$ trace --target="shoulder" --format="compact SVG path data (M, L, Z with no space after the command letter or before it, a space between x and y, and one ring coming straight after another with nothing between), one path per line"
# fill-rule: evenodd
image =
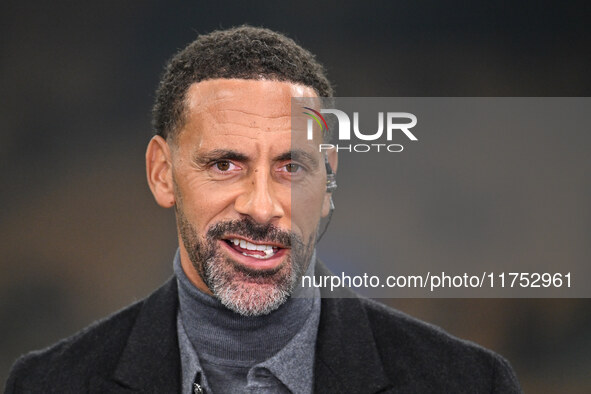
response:
M141 301L127 307L112 315L96 322L70 337L64 339L45 349L34 351L20 357L13 365L6 386L6 393L26 391L40 392L39 388L50 382L52 387L61 392L74 392L76 388L83 387L85 379L92 374L108 373L110 369L114 368L138 313L141 307Z
M12 369L6 387L6 394L21 392L33 393L74 392L87 392L97 389L90 383L112 377L126 355L127 366L135 363L129 363L129 359L142 361L156 359L167 352L175 341L177 288L176 280L172 278L146 298L106 318L94 323L73 336L65 339L46 349L30 353L18 359ZM162 353L154 352L157 347Z
M398 392L420 393L443 392L466 393L521 393L518 381L509 363L499 355L472 342L454 337L440 328L415 318L370 299L361 297L347 288L340 287L330 291L321 287L323 298L319 331L320 349L325 349L326 358L348 366L342 370L342 377L363 369L368 373L385 375ZM332 275L320 261L317 268L318 275ZM352 357L363 359L362 363L351 363L342 357L341 352L348 360ZM372 365L373 371L368 370L365 364Z
M153 343L157 343L163 347L171 345L176 338L163 338L176 328L176 302L177 298L176 281L172 278L146 298L129 306L110 316L94 323L81 331L45 349L29 353L18 359L13 366L6 384L6 393L25 392L29 393L68 392L88 392L93 380L111 378L126 354L133 359L142 359L154 353Z
M502 392L507 393L520 392L519 385L510 364L501 356L472 342L460 339L451 335L438 327L417 319L372 300L358 297L365 310L371 327L376 345L387 373L391 376L425 383L424 391L428 391L431 384L437 387L445 386L450 390L457 392L479 392L482 385L491 387L487 392Z

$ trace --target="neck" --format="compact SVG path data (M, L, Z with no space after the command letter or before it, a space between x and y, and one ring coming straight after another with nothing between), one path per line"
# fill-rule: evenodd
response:
M266 315L253 317L243 316L228 309L218 300L213 296L206 294L195 287L188 278L181 265L178 250L174 262L174 270L179 286L179 305L181 317L185 330L197 353L215 357L221 359L248 362L259 362L269 358L286 345L300 329L312 310L314 293L313 288L302 288L297 285L293 296L276 310ZM305 275L313 275L315 260L314 254Z

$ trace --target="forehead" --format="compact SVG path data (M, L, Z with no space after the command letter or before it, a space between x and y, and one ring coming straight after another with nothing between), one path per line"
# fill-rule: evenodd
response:
M189 122L221 124L243 124L247 126L260 127L285 126L289 127L291 112L291 97L316 97L314 90L309 87L289 82L266 80L216 79L204 81L191 85L186 96L186 115Z

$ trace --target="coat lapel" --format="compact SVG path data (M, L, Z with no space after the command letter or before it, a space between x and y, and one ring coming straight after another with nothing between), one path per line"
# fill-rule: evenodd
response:
M178 303L176 280L172 279L154 293L143 303L111 380L106 380L96 376L91 383L91 389L95 392L127 393L136 392L165 393L178 393L180 389L180 376L181 372L176 325L177 301Z
M383 392L392 386L384 371L365 309L355 294L347 290L341 290L340 294L323 294L320 321L316 349L315 374L315 387L314 392L323 393L372 393ZM329 271L320 262L317 266L317 275L330 275Z
M316 347L314 392L323 393L341 393L345 392L366 393L385 392L391 385L384 371L365 310L360 300L348 290L339 295L343 298L334 298L335 294L323 294L320 322ZM131 333L111 379L106 379L96 376L91 379L90 393L131 393L135 392L164 393L180 393L180 380L181 370L176 325L176 316L178 304L177 285L174 277L148 298L142 305ZM317 266L317 275L330 275L329 271L320 262Z

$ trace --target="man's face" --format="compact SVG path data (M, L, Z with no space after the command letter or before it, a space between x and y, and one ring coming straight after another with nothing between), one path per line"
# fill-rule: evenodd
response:
M323 156L318 152L318 140L291 139L291 97L315 97L312 88L279 81L217 79L195 83L187 92L185 124L174 142L169 143L179 239L183 269L198 288L214 294L229 308L244 315L262 315L274 310L288 298L299 278L305 270L313 252L318 223L321 216L327 214L326 175Z

